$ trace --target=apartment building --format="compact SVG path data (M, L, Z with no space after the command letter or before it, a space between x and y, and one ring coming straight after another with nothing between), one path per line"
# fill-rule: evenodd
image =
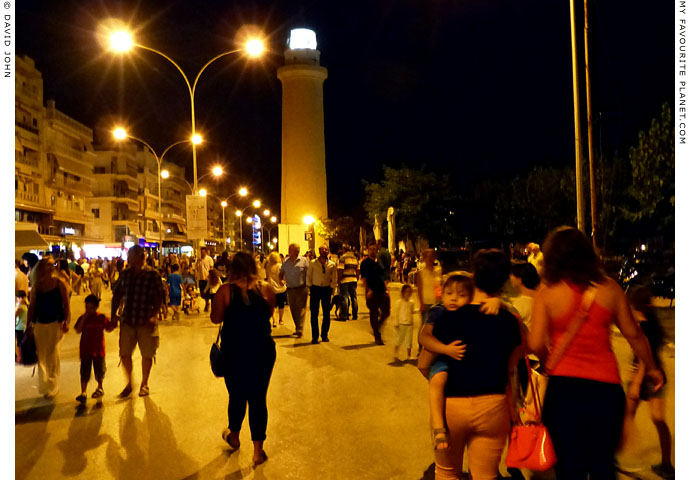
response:
M93 184L93 161L95 157L92 145L93 133L91 129L57 110L54 101L49 100L46 107L43 106L43 78L30 57L16 57L15 100L15 221L21 229L32 224L48 246L68 250L88 242L102 241L88 230L93 217L86 207L86 198L90 197Z

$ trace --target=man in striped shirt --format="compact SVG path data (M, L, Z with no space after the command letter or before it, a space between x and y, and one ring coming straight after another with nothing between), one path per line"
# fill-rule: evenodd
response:
M349 318L349 309L348 304L352 305L352 320L358 320L357 285L359 278L359 262L348 245L343 245L343 255L339 258L338 268L339 286L341 299L341 303L338 320L345 321Z

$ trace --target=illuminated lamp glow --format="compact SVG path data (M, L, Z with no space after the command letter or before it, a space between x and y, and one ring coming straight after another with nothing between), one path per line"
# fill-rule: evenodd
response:
M316 35L313 30L300 28L291 30L288 42L288 48L293 49L307 49L316 50L317 46Z

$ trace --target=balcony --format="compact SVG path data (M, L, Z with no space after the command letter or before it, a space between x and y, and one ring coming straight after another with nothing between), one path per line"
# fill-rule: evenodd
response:
M19 154L19 152L15 152L15 162L32 167L38 168L39 164L39 156L38 152L29 153L25 155Z
M28 192L24 192L17 190L15 190L15 199L19 199L27 202L36 203L40 203L39 196L38 194L33 194Z
M93 131L79 122L57 110L49 105L46 111L46 119L50 120L54 120L71 130L78 135L85 137L90 143L93 139Z
M117 190L117 189L113 191L113 195L116 197L126 199L134 200L138 202L138 196L136 192L129 190Z
M25 123L21 121L16 121L15 119L15 125L37 135L39 134L39 129L27 123Z

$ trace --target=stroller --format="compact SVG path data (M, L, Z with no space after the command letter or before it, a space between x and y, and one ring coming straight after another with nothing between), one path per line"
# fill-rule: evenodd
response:
M186 315L190 315L192 313L200 314L200 308L198 304L199 293L197 289L194 285L188 285L185 292L184 296L182 300L182 309Z

